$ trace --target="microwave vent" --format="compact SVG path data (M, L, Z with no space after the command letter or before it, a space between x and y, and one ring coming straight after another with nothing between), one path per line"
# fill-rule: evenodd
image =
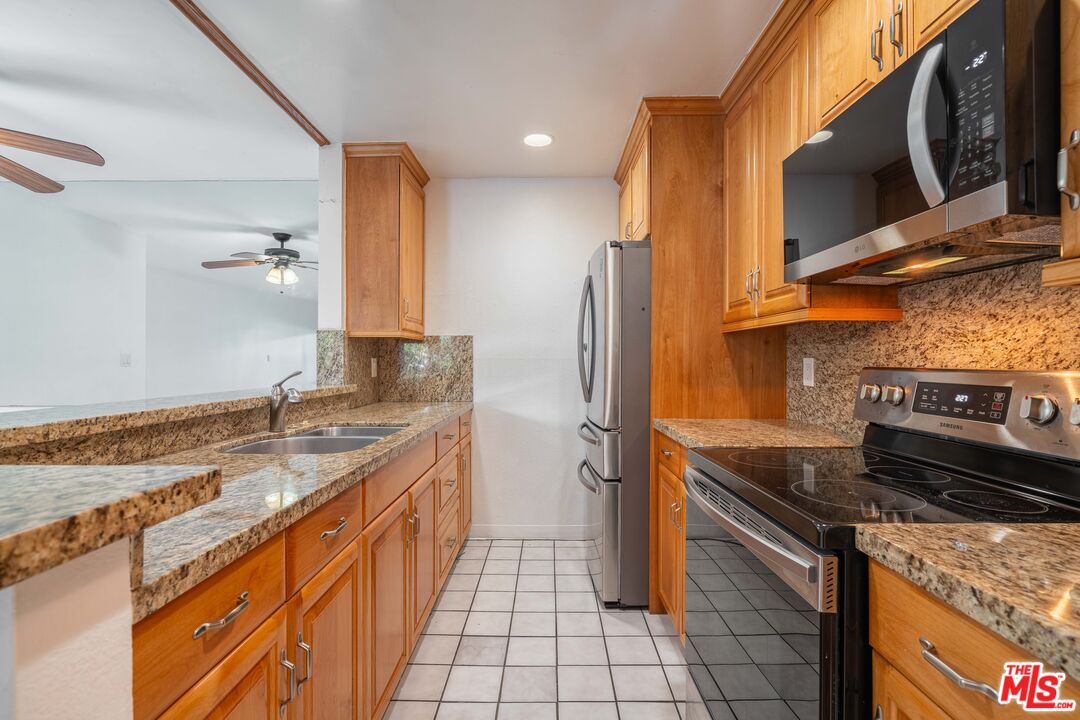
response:
M894 277L866 276L854 275L856 276L845 277L832 281L832 284L863 285L866 286L883 286L896 285L906 282L911 278Z

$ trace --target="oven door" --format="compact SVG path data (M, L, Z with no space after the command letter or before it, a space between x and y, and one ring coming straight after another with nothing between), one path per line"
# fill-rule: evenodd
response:
M687 467L683 478L687 494L685 606L687 677L687 717L708 720L736 717L787 718L843 718L834 697L838 683L831 675L840 672L836 657L838 557L809 546L694 467Z

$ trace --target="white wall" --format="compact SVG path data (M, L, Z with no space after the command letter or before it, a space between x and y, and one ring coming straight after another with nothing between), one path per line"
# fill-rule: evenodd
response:
M282 293L264 280L265 268L253 267L207 270L199 265L203 259L224 259L237 250L259 251L274 244L269 232L283 229L299 236L288 244L308 259L317 260L317 182L311 181L194 182L74 182L58 195L36 195L10 183L0 183L0 252L6 259L0 274L0 307L5 308L0 330L0 403L7 405L70 405L265 387L296 368L305 371L300 386L314 386L318 273L300 269L301 282Z
M435 179L426 187L426 333L430 335L474 335L474 387L475 413L473 531L474 536L583 538L586 525L585 494L574 474L583 449L574 431L584 414L574 351L578 302L587 260L597 245L611 238L617 225L617 187L610 178L570 178L560 179Z

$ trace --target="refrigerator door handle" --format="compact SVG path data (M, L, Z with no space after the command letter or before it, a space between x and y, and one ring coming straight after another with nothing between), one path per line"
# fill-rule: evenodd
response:
M586 312L592 312L591 303L593 292L591 275L587 275L584 282L579 306L578 329L578 365L581 385L585 403L591 402L592 394L592 382L595 365L595 322L589 322L592 337L585 338ZM588 353L588 362L585 358Z
M579 437L587 443L596 446L600 446L600 438L588 426L584 421L578 428L577 433Z
M577 471L579 482L588 490L594 494L599 495L601 491L599 484L593 476L591 469L587 468L587 460L582 460L579 465ZM589 475L588 479L585 474Z

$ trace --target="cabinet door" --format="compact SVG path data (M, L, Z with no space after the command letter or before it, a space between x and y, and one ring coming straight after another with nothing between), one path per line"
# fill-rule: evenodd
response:
M297 679L297 693L294 718L298 720L328 720L358 718L360 698L359 653L360 625L359 548L354 541L322 570L303 586L289 604L289 639L293 646Z
M948 715L896 669L880 656L873 653L873 689L874 717L883 720L952 720Z
M658 479L659 501L657 506L658 518L658 561L659 577L658 592L662 602L674 621L678 607L676 588L680 578L676 577L678 562L676 519L676 512L678 508L678 480L671 471L662 465L658 465Z
M409 499L407 493L392 504L362 532L361 564L363 576L363 631L364 649L362 666L365 677L365 717L380 716L391 698L397 680L406 663L410 650L408 558L406 542L408 530Z
M281 709L290 697L290 675L283 662L287 660L286 645L286 612L283 606L261 625L159 717L163 720L191 720L197 718L227 718L231 720L278 720Z
M403 166L400 171L400 270L402 329L422 334L424 323L424 191L409 171Z
M646 129L640 149L630 171L631 203L631 240L642 240L650 234L650 190L649 186L650 174L650 131Z
M1080 128L1080 0L1062 0L1060 10L1062 63L1060 69L1061 94L1060 99L1060 147L1069 145L1072 130ZM1071 209L1068 196L1061 195L1061 222L1062 258L1080 258L1080 211ZM1067 154L1068 185L1075 190L1080 182L1080 148L1075 148ZM1076 277L1074 283L1080 284L1080 277Z
M885 49L889 45L886 10L882 0L815 0L809 19L812 53L812 121L815 131L832 119L863 93L891 68L891 53ZM872 55L883 57L880 63Z
M974 5L976 0L905 0L911 4L911 24L912 36L916 50L922 47L944 29L961 14Z
M761 107L768 110L762 113L762 197L769 200L762 204L762 221L761 244L758 253L758 279L760 295L757 310L759 317L809 306L809 295L806 285L784 282L783 160L807 139L808 59L806 27L805 21L792 31L764 68L760 82Z
M460 449L461 465L460 479L461 485L460 499L461 505L461 539L465 538L470 530L472 521L472 471L471 436L462 441Z
M630 240L632 227L631 212L631 178L629 173L628 176L620 188L619 195L619 228L617 236L618 240Z
M726 270L724 323L753 317L754 310L749 279L756 265L759 228L758 182L759 140L758 108L759 99L755 89L751 89L732 107L724 122L724 186L725 266Z
M410 505L409 537L407 541L410 552L410 612L412 637L418 636L434 603L437 591L438 565L436 541L439 512L438 499L437 473L433 467L409 491Z

